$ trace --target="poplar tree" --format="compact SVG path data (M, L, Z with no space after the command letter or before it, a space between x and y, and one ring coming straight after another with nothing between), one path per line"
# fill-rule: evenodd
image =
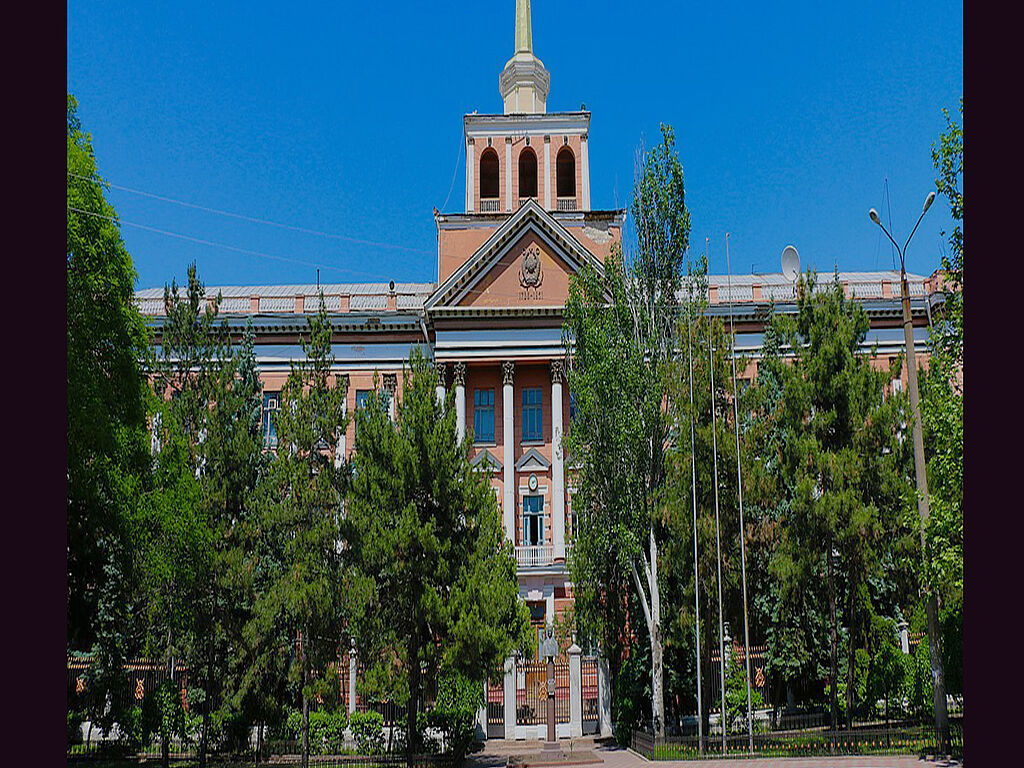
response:
M290 373L281 391L280 409L273 415L278 445L258 489L255 501L259 522L260 547L264 561L258 564L266 573L265 590L255 598L253 628L270 646L292 645L296 650L290 666L300 688L302 715L302 765L309 766L309 710L316 679L324 674L328 665L338 659L343 616L344 578L342 559L345 543L342 534L343 502L348 472L344 457L335 456L339 434L346 429L348 419L345 409L347 383L333 374L332 327L321 293L319 311L308 319L308 335L301 338L303 356L292 364Z
M605 636L622 633L621 588L623 578L635 589L650 638L652 718L656 735L665 735L663 641L658 549L665 536L660 516L666 478L665 447L669 431L667 370L676 350L681 278L691 223L684 201L683 171L675 149L673 129L662 125L662 142L640 158L632 205L636 242L626 256L615 246L602 271L587 264L572 280L564 312L563 342L568 351L567 379L577 403L577 419L567 432L566 448L580 464L578 490L573 500L579 522L571 563L574 584L589 584L580 604L583 626L599 627Z

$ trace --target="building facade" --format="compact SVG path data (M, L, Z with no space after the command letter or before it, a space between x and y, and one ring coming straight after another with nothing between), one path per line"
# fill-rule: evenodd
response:
M533 52L529 1L517 0L515 50L499 77L504 113L463 116L466 159L464 212L434 214L437 236L437 282L208 286L208 296L222 295L221 314L237 334L250 319L257 333L256 351L264 387L265 415L273 413L292 361L302 356L300 336L307 331L307 315L318 310L321 289L331 318L337 375L348 378L348 410L359 407L376 385L401 396L402 370L415 346L434 362L447 389L453 390L460 439L469 440L471 461L489 473L508 538L516 548L520 594L539 630L572 603L573 593L566 563L573 541L572 481L561 439L571 416L572 398L565 384L562 313L571 277L587 263L600 267L621 237L627 211L594 209L591 204L588 146L591 114L586 111L547 112L550 75ZM726 276L710 276L710 313L735 314L738 352L753 360L743 376L754 377L769 305L782 312L795 310L793 284L781 274L760 274ZM863 303L872 323L866 346L875 348L875 364L882 369L904 350L898 271L839 273L846 294ZM932 314L944 301L938 274L927 277L909 275L916 342L923 350ZM136 304L152 319L158 336L164 308L162 287L137 291ZM272 419L264 418L266 442L274 446ZM351 423L342 448L350 452L355 436Z

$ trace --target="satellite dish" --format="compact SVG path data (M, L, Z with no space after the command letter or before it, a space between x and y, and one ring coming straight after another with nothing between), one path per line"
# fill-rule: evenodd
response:
M800 262L799 255L796 248L791 245L787 245L783 251L781 259L782 272L786 279L790 281L795 281L800 271Z

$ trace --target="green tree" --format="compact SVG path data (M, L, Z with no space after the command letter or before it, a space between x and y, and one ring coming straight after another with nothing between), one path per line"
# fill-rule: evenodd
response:
M666 474L665 446L670 428L666 410L668 364L675 353L682 268L691 224L684 200L683 172L675 149L673 129L662 125L662 143L641 157L632 206L636 245L627 262L615 247L601 271L588 264L572 279L564 313L563 343L568 351L568 386L576 396L577 418L566 434L566 448L581 465L574 504L579 522L571 563L574 584L585 585L576 601L582 628L607 641L624 631L626 583L635 588L646 624L651 652L651 706L655 732L665 734L663 639L658 550L664 535L660 518Z
M767 416L782 433L777 460L791 498L772 565L786 600L800 597L802 586L817 580L823 581L827 600L829 636L829 703L833 729L837 724L841 626L846 630L846 680L855 681L856 645L871 610L870 579L880 572L881 554L901 527L898 514L907 499L907 449L900 424L905 421L905 402L899 397L883 398L884 386L891 374L873 369L864 346L869 321L863 308L845 297L837 275L830 285L818 285L816 275L809 271L797 284L797 315L773 314L770 321L792 356L766 355L760 365L782 384L783 396ZM853 715L856 685L846 685L845 712L848 726Z
M406 744L411 754L421 748L418 724L424 711L424 692L443 667L477 681L498 676L502 662L513 649L529 650L531 640L527 608L518 598L515 555L502 530L501 518L488 476L472 468L457 436L455 410L451 395L443 405L436 397L437 375L424 357L415 349L403 378L402 397L394 403L394 422L383 394L376 392L357 414L352 488L348 506L349 553L359 576L352 592L361 596L355 626L360 655L369 663L368 676L377 680L377 691L407 705Z
M114 706L107 709L108 694L122 684L122 664L138 650L138 559L135 544L139 523L138 502L148 486L145 383L140 366L148 343L144 323L132 300L136 273L120 234L116 211L104 198L105 183L98 173L90 136L82 130L74 97L67 96L67 498L67 649L94 652L86 692L92 721L108 729L119 716L120 695L109 697Z
M345 543L342 533L343 501L349 471L343 456L335 456L339 433L345 430L348 419L345 409L347 382L337 380L333 373L332 326L321 295L319 312L309 318L309 336L301 338L303 357L292 364L291 372L281 391L281 406L274 419L278 443L276 452L258 487L256 503L262 548L266 558L265 590L257 595L251 632L261 633L264 643L279 648L291 641L297 645L297 656L290 665L300 687L302 712L302 761L305 768L309 758L309 709L317 677L323 677L329 664L337 661L344 616L345 576L341 561Z

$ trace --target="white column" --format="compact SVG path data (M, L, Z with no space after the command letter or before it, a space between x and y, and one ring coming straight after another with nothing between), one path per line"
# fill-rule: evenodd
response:
M478 740L485 741L487 738L487 726L488 694L488 683L485 678L483 685L484 689L484 704L477 709L476 726L476 736Z
M514 740L516 728L516 656L510 656L505 659L504 668L504 736L506 740Z
M465 385L466 365L462 362L456 362L454 366L455 394L455 398L457 425L457 431L458 439L460 443L465 439L466 431L466 414Z
M436 386L436 395L438 403L443 407L446 396L446 381L447 367L445 363L441 362L439 363L435 363L435 368L437 376L438 382Z
M357 654L354 641L353 639L350 650L348 690L349 694L348 709L349 714L356 712L356 689L357 667Z
M554 597L554 585L547 584L543 586L543 591L545 603L545 622L548 627L552 626L555 612Z
M550 155L550 136L544 136L544 206L546 210L552 210L552 205Z
M466 197L465 210L470 213L474 211L475 188L474 175L475 156L474 147L474 139L468 138L466 146Z
M567 651L569 658L569 668L570 738L578 738L583 736L582 723L582 685L581 662L581 648L574 642Z
M388 412L390 420L394 423L396 420L396 405L397 383L397 374L384 374L383 379L383 386L388 395Z
M599 734L603 737L612 736L610 676L607 661L603 654L599 654L597 659L598 671L598 708Z
M336 469L340 469L344 462L346 457L347 447L347 429L339 429L337 439L335 450L334 465ZM344 395L342 402L342 416L344 417L347 413L347 398L349 386L349 375L337 375L335 385L342 388Z
M506 211L513 211L512 194L512 145L510 137L506 137L505 154L505 165Z
M503 523L507 539L515 545L515 520L516 498L514 458L514 379L515 363L507 360L503 365L503 487Z
M553 560L565 559L565 497L564 474L564 451L562 446L563 428L563 401L562 396L563 364L561 360L551 361L552 404L552 518Z
M582 192L582 207L584 211L590 211L590 188L589 169L588 146L587 134L581 135L581 170Z

